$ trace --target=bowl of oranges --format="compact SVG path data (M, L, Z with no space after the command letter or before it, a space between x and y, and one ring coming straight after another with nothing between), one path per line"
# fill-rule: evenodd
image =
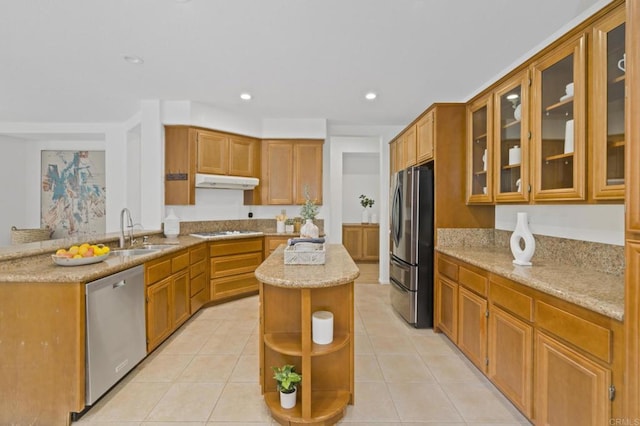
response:
M91 245L87 243L84 243L79 245L74 245L67 249L58 249L52 257L55 264L62 266L75 266L91 264L100 262L106 259L110 252L110 248L102 244L97 244Z

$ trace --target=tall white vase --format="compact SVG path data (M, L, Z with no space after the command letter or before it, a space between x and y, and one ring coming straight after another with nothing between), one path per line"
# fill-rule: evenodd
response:
M369 213L368 209L366 208L364 208L362 212L361 224L362 223L368 223L370 222Z
M523 212L517 212L517 221L515 229L510 239L510 247L514 258L513 263L517 265L528 266L532 266L531 259L535 250L535 240L532 233L529 231L527 213ZM520 240L522 240L524 244L524 248L521 248Z

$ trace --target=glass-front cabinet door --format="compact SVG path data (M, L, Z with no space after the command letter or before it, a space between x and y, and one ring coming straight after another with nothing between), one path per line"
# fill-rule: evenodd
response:
M528 94L529 72L525 71L518 74L497 88L494 93L494 135L495 151L494 155L495 197L496 202L520 202L529 200L529 149L528 130L529 98Z
M492 165L493 149L491 141L492 133L492 97L488 94L468 105L467 110L467 202L471 204L476 203L493 203Z
M533 181L533 196L535 200L585 200L585 99L585 35L570 40L533 64L532 69L532 117Z
M593 199L624 199L625 129L625 77L626 63L625 40L625 7L620 7L593 27L593 82L591 102L591 122L593 126L592 148L593 170L592 179Z

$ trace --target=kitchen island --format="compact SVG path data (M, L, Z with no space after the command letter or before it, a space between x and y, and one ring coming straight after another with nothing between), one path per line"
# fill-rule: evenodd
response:
M354 403L354 281L359 275L359 270L343 246L327 244L326 249L326 261L324 265L284 265L284 246L280 246L254 273L260 282L260 385L267 405L273 417L281 424L294 425L333 424L343 417L347 404ZM303 376L295 407L291 409L281 409L276 383L272 376L272 367L293 364ZM315 311L331 311L333 315L333 341L327 345L314 343L312 337L312 316Z

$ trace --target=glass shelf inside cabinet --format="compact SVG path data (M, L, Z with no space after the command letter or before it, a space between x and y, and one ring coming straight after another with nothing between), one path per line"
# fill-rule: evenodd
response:
M472 135L473 139L472 156L472 171L473 175L472 184L472 195L479 195L486 194L487 190L487 170L489 166L489 158L487 142L487 106L480 108L472 113Z
M500 116L500 129L498 145L498 164L500 165L498 178L499 186L498 190L500 194L509 193L520 192L521 188L521 181L522 143L521 139L522 129L522 93L521 86L518 85L500 96L499 112Z
M625 25L624 23L607 32L607 134L606 157L606 182L607 186L624 184L625 116L624 106L625 98L625 75L626 65L625 42Z
M541 189L546 190L572 188L574 184L573 162L574 152L574 104L573 99L574 93L573 80L574 72L573 67L574 57L572 53L546 69L542 73L542 99L541 106L542 126L541 131L542 137L540 149L542 162L541 166Z

